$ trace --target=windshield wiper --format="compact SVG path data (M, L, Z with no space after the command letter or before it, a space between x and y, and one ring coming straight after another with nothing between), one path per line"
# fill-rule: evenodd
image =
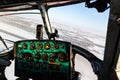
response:
M0 39L5 46L8 51L9 49L2 37L0 35Z

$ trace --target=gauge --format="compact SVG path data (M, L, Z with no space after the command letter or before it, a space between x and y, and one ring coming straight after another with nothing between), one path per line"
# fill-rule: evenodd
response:
M27 49L27 44L25 43L22 44L22 49Z
M58 60L61 62L65 62L66 61L66 57L65 53L58 53Z
M18 56L19 58L24 59L25 59L25 55L22 51Z
M23 58L23 54L19 54L17 57L21 59Z
M50 62L55 62L56 58L56 54L51 54L50 57Z
M41 58L41 55L42 54L39 53L35 54L35 57L38 62Z
M46 53L42 55L42 59L44 63L45 62L48 60L48 54Z
M34 59L32 54L30 53L24 53L25 58L24 56L24 58L25 60L31 62L29 61L33 61L33 59Z
M54 45L56 49L59 49L59 43L55 43Z
M38 50L42 49L42 43L38 43L37 48Z
M50 44L48 43L46 43L45 46L44 46L46 50L50 49Z
M33 50L35 49L35 43L32 42L30 45L30 49Z

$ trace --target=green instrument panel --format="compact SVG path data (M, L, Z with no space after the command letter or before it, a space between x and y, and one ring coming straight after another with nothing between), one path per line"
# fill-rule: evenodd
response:
M20 77L21 76L25 76L31 78L42 80L70 80L70 43L61 41L46 40L42 40L38 41L39 40L27 40L23 41L20 41L16 42L14 47L15 57L15 75Z

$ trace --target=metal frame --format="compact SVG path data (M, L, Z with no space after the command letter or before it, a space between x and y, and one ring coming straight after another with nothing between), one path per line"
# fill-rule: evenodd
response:
M99 80L118 80L117 76L115 74L113 75L112 75L116 68L116 64L118 60L118 57L120 56L118 56L120 52L120 44L119 46L120 42L119 43L120 39L120 24L118 19L120 18L120 0L111 0L111 3L110 12L108 26L107 34L106 43L104 56L104 60L102 65L101 74L99 76ZM110 78L112 77L115 76L113 77L115 78ZM116 79L115 77L116 76Z
M43 4L39 3L38 5L39 7L39 11L40 9L42 20L43 18L44 27L46 31L48 37L49 39L49 36L52 32L52 30L49 18L48 14L47 9L45 6L45 4Z

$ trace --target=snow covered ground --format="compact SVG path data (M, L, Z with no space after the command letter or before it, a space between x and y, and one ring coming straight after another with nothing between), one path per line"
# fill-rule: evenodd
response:
M35 18L29 17L24 16L24 17L16 15L17 16L6 16L0 17L0 36L2 36L2 38L11 40L15 41L29 39L35 39L35 35L36 27L37 24L42 23L42 21ZM75 44L84 48L91 52L96 56L102 60L103 58L104 49L105 39L103 36L95 34L89 32L85 32L79 29L78 29L71 27L70 26L68 30L68 25L66 25L58 23L52 23L54 24L53 26L54 30L55 28L58 29L60 37L60 39L71 42L73 44ZM81 80L97 80L97 76L94 74L90 63L86 59L79 55L77 55L75 59L75 69L81 73ZM11 66L6 69L6 75L8 79L9 80L15 80L16 77L14 75L14 62L13 60ZM14 45L13 44L13 43L6 41L6 42L9 47ZM0 46L0 50L3 50L5 48L4 46ZM44 33L45 38L46 38L45 31ZM0 44L3 45L1 42Z

